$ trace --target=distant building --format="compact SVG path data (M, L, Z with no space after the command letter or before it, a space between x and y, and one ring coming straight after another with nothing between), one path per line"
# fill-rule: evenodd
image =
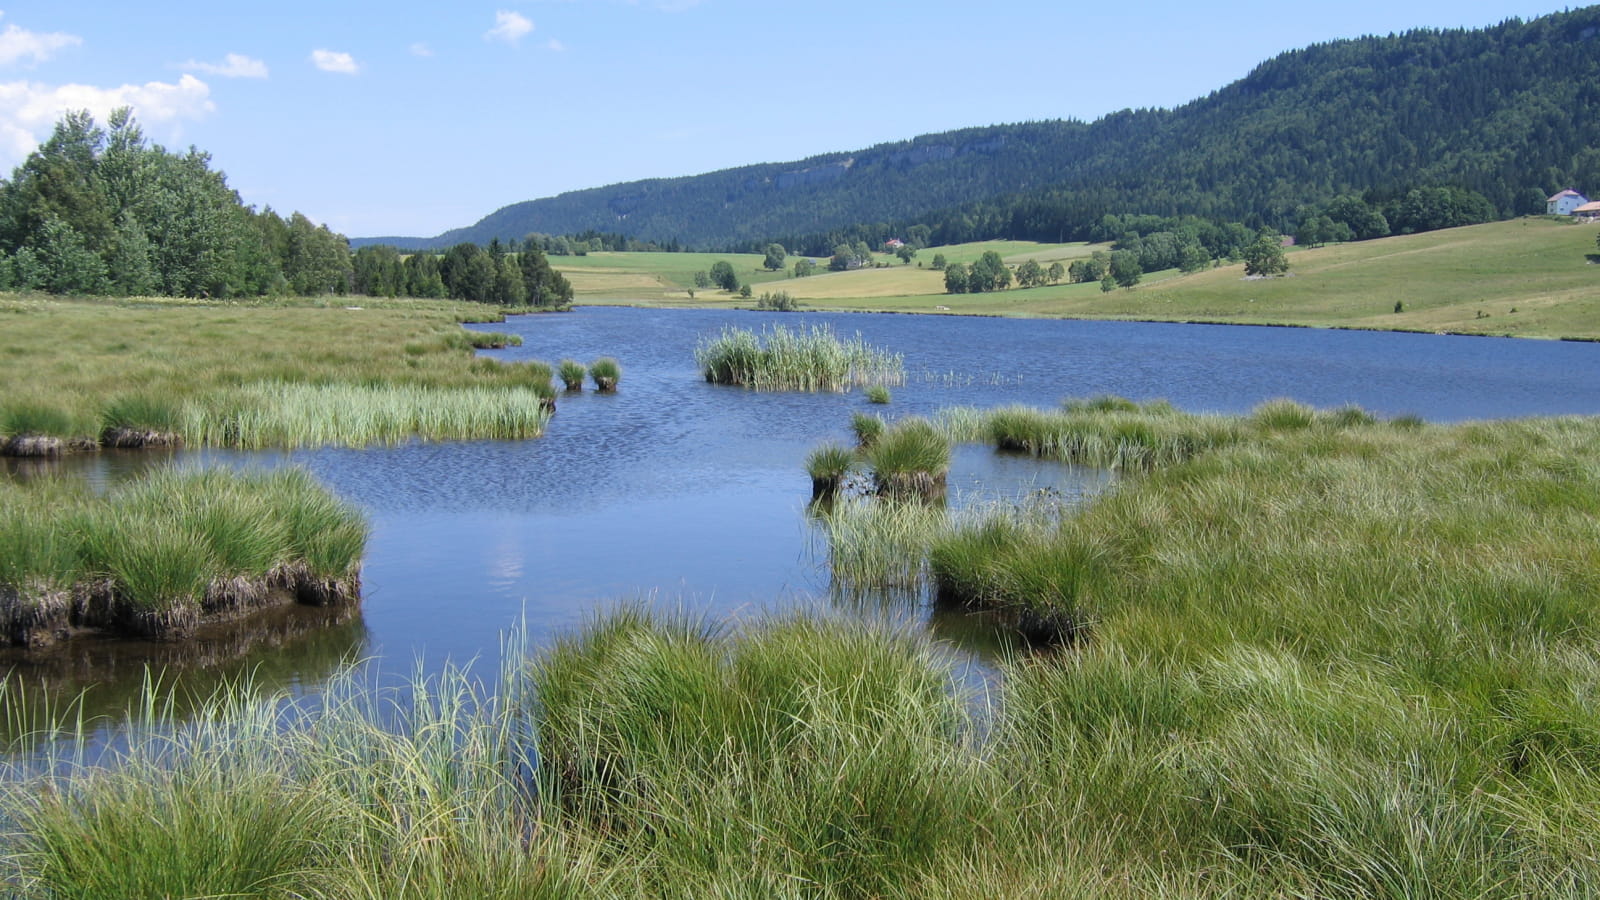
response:
M1574 190L1568 189L1551 196L1547 201L1547 215L1572 215L1577 208L1589 203L1588 198Z
M1596 201L1583 204L1574 208L1571 214L1576 217L1581 217L1590 220L1594 220L1600 217L1600 201Z
M885 242L885 247L888 252L894 252L904 246L904 242L897 238L891 238Z

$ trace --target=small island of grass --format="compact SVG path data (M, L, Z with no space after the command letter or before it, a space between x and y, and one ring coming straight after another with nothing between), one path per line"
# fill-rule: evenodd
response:
M859 334L851 339L841 339L828 328L818 327L790 330L779 324L759 334L749 329L730 327L713 339L703 339L695 354L707 382L743 386L761 390L848 391L852 386L903 384L904 376L901 355L868 345Z
M46 478L23 483L0 479L0 640L11 645L40 649L82 630L164 639L185 637L201 624L237 617L266 606L292 602L339 606L360 602L359 566L368 530L361 515L298 469L249 474L220 469L189 471L168 468L97 494L82 480Z

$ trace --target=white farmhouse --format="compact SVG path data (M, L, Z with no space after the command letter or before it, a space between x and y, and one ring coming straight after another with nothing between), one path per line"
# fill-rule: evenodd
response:
M1572 215L1575 209L1590 202L1585 196L1571 189L1566 189L1552 196L1547 201L1547 215Z

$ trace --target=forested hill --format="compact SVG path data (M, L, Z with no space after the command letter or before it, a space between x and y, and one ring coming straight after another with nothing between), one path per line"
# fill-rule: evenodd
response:
M518 239L531 232L562 234L596 230L697 247L731 247L783 235L812 234L862 222L913 222L921 215L985 201L1001 201L1000 218L1033 219L1017 226L1073 238L1106 213L1193 215L1258 224L1290 225L1296 208L1346 193L1441 185L1466 187L1487 197L1503 216L1542 210L1544 197L1564 187L1600 192L1600 7L1590 7L1524 22L1515 19L1484 30L1428 30L1331 42L1281 54L1232 84L1175 110L1118 111L1092 123L1049 121L968 129L782 164L755 165L696 176L625 183L506 206L476 224L429 239L372 239L417 246Z

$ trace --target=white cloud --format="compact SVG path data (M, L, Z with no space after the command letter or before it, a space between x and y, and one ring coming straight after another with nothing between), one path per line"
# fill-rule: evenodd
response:
M349 53L331 51L324 49L317 49L312 52L310 59L315 66L322 71L343 74L356 74L359 70L359 65Z
M552 38L547 41L545 45L548 50L556 52L562 52L566 50L566 46L559 40Z
M534 30L534 23L520 14L513 11L500 10L496 12L496 25L483 35L485 40L496 40L515 45L525 36Z
M410 54L420 57L431 57L435 55L434 50L425 42L414 42L409 47Z
M59 32L49 33L35 33L13 24L0 33L0 65L8 65L20 62L31 64L46 61L62 48L79 45L83 42L79 36Z
M56 122L65 112L86 109L103 125L112 110L124 106L131 107L141 125L172 125L185 120L199 120L215 110L207 83L185 73L176 84L157 82L108 88L80 84L50 85L31 82L0 83L0 170L8 171L23 160L53 129Z
M222 63L213 63L190 60L180 65L179 68L190 69L227 78L268 78L268 68L264 62L241 54L228 53Z

